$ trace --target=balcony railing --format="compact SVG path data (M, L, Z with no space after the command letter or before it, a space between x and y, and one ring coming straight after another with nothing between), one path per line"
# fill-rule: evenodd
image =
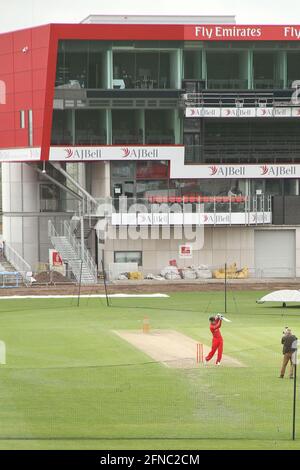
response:
M207 82L207 88L210 89L244 89L244 90L248 88L248 81L245 79L208 79Z
M277 141L268 141L266 137L260 142L241 143L232 141L228 142L225 138L220 140L220 142L213 141L209 142L207 140L203 146L185 146L185 163L190 164L208 164L212 163L217 164L241 164L290 163L300 163L300 141L292 143L284 140L279 135Z
M299 106L299 103L292 101L292 96L295 92L295 88L285 89L277 89L273 82L273 86L267 86L269 82L264 80L265 86L261 87L256 86L257 89L253 90L246 90L236 91L223 89L222 91L204 90L198 93L186 93L182 95L182 98L185 106L190 107L238 107L253 108L291 106Z

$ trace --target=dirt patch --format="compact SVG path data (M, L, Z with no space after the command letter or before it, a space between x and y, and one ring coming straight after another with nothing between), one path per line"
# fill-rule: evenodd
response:
M210 280L206 282L197 281L188 283L184 281L163 282L147 281L137 282L133 281L110 283L108 284L108 294L119 293L136 294L155 293L159 292L169 294L175 292L201 292L224 291L224 281L216 280ZM297 290L300 280L298 279L292 280L251 280L240 281L230 280L228 283L228 291L270 291L284 289L291 289L293 285ZM78 291L78 286L74 284L61 283L56 281L54 285L34 285L30 287L8 288L1 289L1 295L51 295L76 294ZM102 294L105 292L103 283L95 286L81 286L81 293L86 294Z
M71 281L66 277L64 276L60 273L56 271L48 272L46 270L35 275L35 279L37 283L42 283L40 284L47 283L64 283L64 282L68 283Z
M155 361L163 363L165 366L175 368L214 367L214 361L207 366L201 364L197 364L196 360L197 342L191 338L183 334L173 330L155 330L146 334L141 331L136 331L120 330L114 332L120 337L149 356ZM222 367L244 367L246 366L236 359L224 354L222 362ZM210 347L203 344L204 355L208 354Z

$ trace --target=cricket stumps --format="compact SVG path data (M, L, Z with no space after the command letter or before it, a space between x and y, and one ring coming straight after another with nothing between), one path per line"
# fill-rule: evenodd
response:
M150 331L150 326L149 317L145 316L143 320L143 333L148 334Z
M203 344L201 343L197 343L196 346L196 363L199 364L204 362L204 355Z

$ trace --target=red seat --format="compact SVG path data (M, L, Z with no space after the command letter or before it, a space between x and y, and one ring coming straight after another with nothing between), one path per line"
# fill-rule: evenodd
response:
M176 201L176 197L172 196L169 197L169 202L171 203L175 203Z
M197 201L197 197L195 196L190 196L189 198L189 202L192 203L198 202Z
M182 201L182 197L176 197L176 203L181 203Z

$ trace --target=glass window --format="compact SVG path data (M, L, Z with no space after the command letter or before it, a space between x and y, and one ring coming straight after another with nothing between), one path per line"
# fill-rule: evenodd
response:
M71 110L53 110L52 131L52 137L51 142L55 145L72 145L73 143L72 127L73 111Z
M136 171L136 178L139 179L144 179L146 178L151 179L164 178L168 178L169 170L169 165L167 161L158 161L160 162L152 161L144 161L140 162L137 162Z
M244 53L235 51L233 52L226 51L222 52L213 52L209 51L206 56L207 66L207 80L208 88L216 89L217 88L227 89L238 88L247 88L248 84L247 79L247 64Z
M62 41L59 46L56 82L56 86L63 85L68 85L80 88L87 88L88 57L89 41L79 40L81 41Z
M171 67L170 52L152 52L148 51L138 52L119 52L115 51L113 58L113 78L115 81L114 86L117 88L139 88L143 89L164 88L170 88L170 69Z
M280 87L283 86L283 82L279 78L279 56L274 52L262 52L254 51L253 58L253 65L254 87L255 88L259 89Z
M191 51L186 50L185 52L184 50L184 78L187 79L201 79L202 61L202 54L201 50Z
M114 161L116 162L111 162L111 177L114 178L134 178L135 176L135 167L136 163L134 162L130 162Z
M288 87L291 87L292 82L296 80L300 80L300 52L287 52L287 79Z
M200 184L199 180L195 179L177 179L179 180L172 179L174 180L170 180L170 195L174 196L195 195L199 195L200 193Z
M267 196L271 195L273 196L282 195L282 180L278 179L266 179L265 182L265 193Z
M106 118L104 110L92 110L75 110L75 143L81 145L106 145Z
M200 180L200 194L206 196L237 196L246 195L246 180L228 179L216 179L212 180Z
M104 54L108 44L104 41L72 40L60 41L58 51L56 77L56 81L55 86L65 88L105 88L106 76Z
M138 110L112 110L112 128L113 144L117 145L128 144L143 144L143 134L141 116Z
M142 252L140 251L115 251L114 254L114 262L117 263L132 263L137 262L138 266L142 266Z
M40 185L40 211L43 212L54 212L59 210L60 192L59 188L55 184L43 183L41 184Z
M174 111L168 110L145 110L145 143L149 145L156 145L173 144L175 143L174 126Z
M153 195L162 196L168 196L168 180L144 180L146 181L139 180L136 184L136 196L138 199L142 199L147 198L150 196L155 196Z

